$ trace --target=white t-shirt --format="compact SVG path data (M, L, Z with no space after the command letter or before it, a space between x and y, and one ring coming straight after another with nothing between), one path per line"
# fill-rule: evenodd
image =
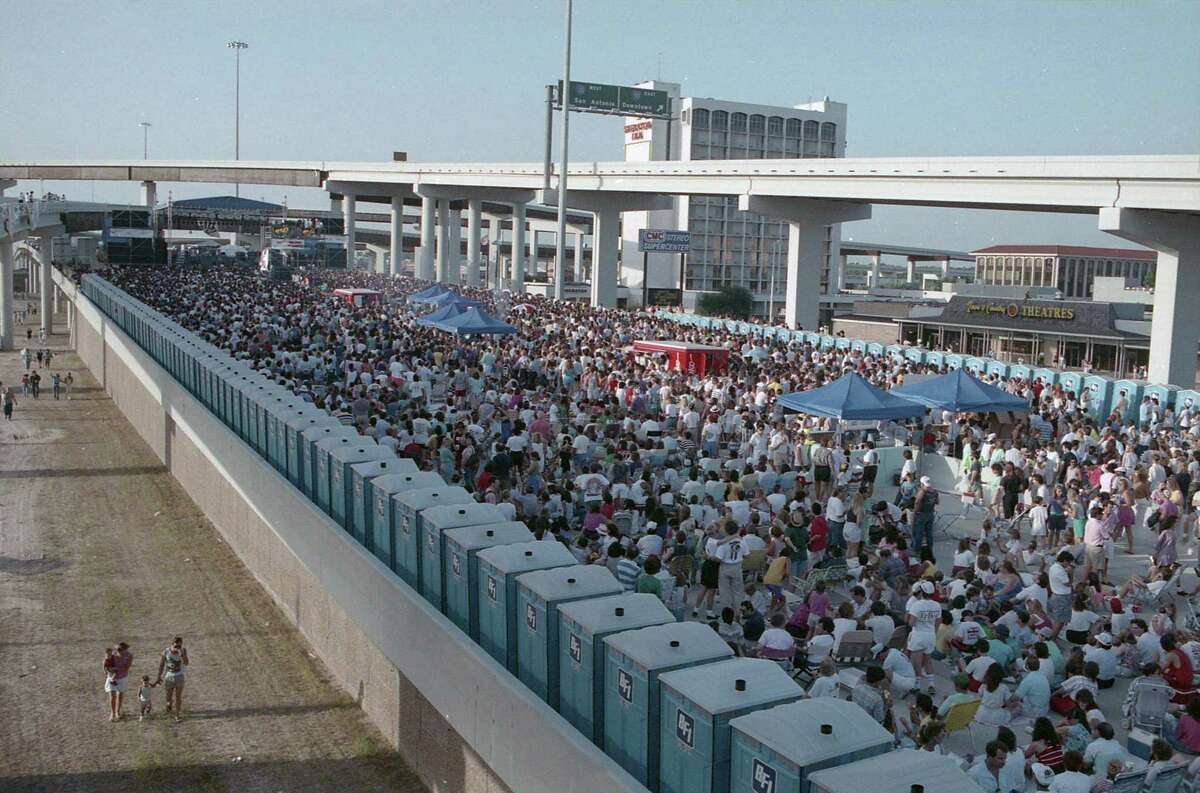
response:
M765 630L759 639L758 646L761 648L765 648L777 651L788 651L794 648L795 640L785 629L771 627Z
M912 630L916 632L936 633L937 622L940 618L942 610L940 604L932 600L920 599L914 599L908 606L907 613L913 617Z
M1058 595L1071 595L1071 580L1070 575L1066 569L1062 564L1055 562L1050 568L1048 573L1049 577L1051 594Z

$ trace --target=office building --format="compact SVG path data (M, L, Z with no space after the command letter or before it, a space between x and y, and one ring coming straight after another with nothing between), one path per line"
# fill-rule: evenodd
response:
M1157 252L1148 250L1048 245L1001 245L973 251L976 261L976 283L1007 286L1052 287L1061 292L1063 298L1092 298L1094 277L1121 277L1135 285L1141 285L1154 275Z
M738 210L737 197L675 196L670 209L645 212L623 213L621 282L628 286L634 303L643 293L643 256L638 251L638 232L644 228L689 230L691 249L682 265L678 254L648 254L645 259L649 275L647 293L650 302L666 302L683 290L684 303L690 306L697 293L732 285L744 286L754 294L756 314L766 315L771 298L773 279L776 311L783 306L787 241L787 224ZM670 160L684 161L821 158L844 157L847 105L826 99L790 107L769 106L697 97L680 97L680 84L649 80L637 86L668 92L675 112L675 121L626 118L625 131L625 160L635 162ZM832 281L830 265L836 261L839 234L837 226L827 227L820 283L812 285L828 295Z

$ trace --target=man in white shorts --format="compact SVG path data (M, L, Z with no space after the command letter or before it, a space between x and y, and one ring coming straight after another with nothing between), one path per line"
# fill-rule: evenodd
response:
M930 671L929 655L935 647L936 630L941 620L941 605L930 598L934 591L934 584L929 581L921 581L914 585L907 609L907 618L910 628L907 645L915 672L916 684L919 689L923 677L927 688L931 692L934 688Z

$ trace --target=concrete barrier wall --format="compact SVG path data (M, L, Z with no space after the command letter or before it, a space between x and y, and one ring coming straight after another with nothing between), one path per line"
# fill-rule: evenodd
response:
M479 793L644 793L645 789L487 655L462 632L330 520L217 419L56 271L55 279L74 306L73 334L79 355L120 409L250 570L313 646L340 685L354 696L368 716L433 791Z

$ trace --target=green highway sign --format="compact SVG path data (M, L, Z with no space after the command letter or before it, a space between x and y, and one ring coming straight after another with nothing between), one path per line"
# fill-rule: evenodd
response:
M570 110L575 111L615 115L669 118L670 108L669 96L666 91L585 82L571 81ZM561 110L562 82L558 81L556 97L556 107Z

